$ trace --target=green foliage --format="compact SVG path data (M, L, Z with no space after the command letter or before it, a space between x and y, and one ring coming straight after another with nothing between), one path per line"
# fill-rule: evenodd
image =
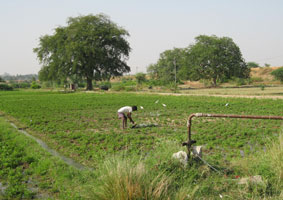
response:
M148 73L151 75L152 79L161 80L165 84L169 82L173 82L183 80L189 80L196 81L202 79L211 81L212 85L216 87L216 84L225 80L232 79L233 77L244 78L249 78L250 69L245 62L238 46L234 43L232 39L227 37L221 37L201 35L195 38L196 43L186 48L181 49L176 47L172 50L167 50L160 54L160 58L156 64L151 64L147 69Z
M146 81L146 74L145 74L141 72L139 74L138 72L135 76L136 79L138 84L141 84Z
M281 67L271 72L271 75L275 77L275 79L276 79L283 83L283 67Z
M116 91L121 91L125 90L125 86L121 84L118 84L114 85L111 89L111 90Z
M193 73L190 75L197 79L204 79L211 80L213 86L216 86L217 81L224 79L229 79L233 77L244 78L248 78L250 70L245 63L239 48L233 41L231 38L225 37L220 38L215 36L199 35L201 36L196 37L196 43L190 46L188 52L187 62L187 66L193 69Z
M74 75L81 79L86 79L87 83L87 90L93 90L92 80L109 80L111 76L117 76L130 71L129 67L126 63L130 50L129 44L125 38L130 35L124 28L119 27L106 16L101 14L96 16L90 15L77 17L68 19L68 25L65 27L62 26L55 29L55 33L52 35L46 35L40 38L39 46L33 50L43 65L39 73L39 78L41 81L54 80L52 81L72 79Z
M21 82L17 83L13 83L10 85L14 88L30 88L31 86L32 85L28 82Z
M240 78L235 78L236 84L237 86L241 86L246 84L246 79Z
M33 196L33 192L32 192L27 189L27 185L21 183L27 180L28 176L24 172L26 171L24 166L28 166L34 162L34 160L27 156L25 151L22 147L18 147L16 143L13 142L14 135L8 134L8 132L3 132L3 126L1 126L0 143L0 180L7 180L7 187L4 194L5 198L10 199L29 199Z
M263 78L259 77L251 77L251 81L254 82L263 82L264 81Z
M4 91L9 91L13 90L13 87L12 87L7 84L2 84L1 82L0 87L0 92L1 90Z
M0 184L0 199L92 199L89 191L89 187L85 187L84 184L88 185L94 182L97 179L89 171L80 172L68 166L56 158L52 157L49 153L44 151L36 142L20 133L9 125L3 117L0 117ZM81 190L75 190L73 189L79 186Z
M260 67L258 63L254 62L248 62L247 65L248 68L256 68Z
M172 49L174 50L167 50L160 54L160 57L157 63L155 64L150 65L147 69L147 71L153 79L161 81L163 86L169 82L175 82L175 74L176 76L176 81L179 82L183 73L179 71L183 66L186 52L186 49L176 48Z
M107 90L111 88L111 84L108 80L107 82L102 82L99 84L99 88L102 90Z
M33 89L40 89L42 87L34 81L33 81L30 87Z
M248 159L258 151L260 155L264 155L263 148L269 144L271 140L277 139L279 132L282 128L282 122L278 120L269 120L196 118L193 120L192 137L196 140L198 145L204 145L203 159L218 169L222 174L215 172L198 160L193 160L185 167L171 159L172 153L186 149L180 144L187 140L187 132L186 123L188 115L192 113L208 113L254 115L281 115L283 107L282 100L204 97L200 96L171 96L121 93L117 94L105 93L65 93L37 91L0 92L0 110L11 118L15 119L17 123L31 131L33 135L42 139L50 146L66 156L70 157L90 167L95 167L94 171L88 174L82 174L54 161L46 161L35 151L33 159L27 158L26 162L31 162L31 173L41 177L44 182L39 184L42 189L54 192L57 199L98 199L97 196L107 195L117 189L117 194L130 194L125 183L134 188L142 188L142 191L155 191L156 186L160 183L162 199L214 199L219 198L219 194L232 199L265 198L279 198L282 178L277 178L281 168L281 153L274 155L274 160L270 155L265 156L271 160L266 160L260 166L254 162L254 167L246 169L246 165L235 167L231 165L232 161L241 159L240 149ZM121 122L117 117L117 109L125 105L140 105L144 107L133 114L133 119L138 123L156 123L160 126L143 128L120 130ZM236 176L245 177L252 175L260 175L266 180L271 181L264 187L252 185L244 186L238 186ZM121 156L118 162L113 162L105 166L103 161L113 157ZM22 138L18 138L18 144L24 140ZM30 145L22 147L25 151ZM273 163L271 170L269 163ZM230 106L224 106L228 102ZM144 170L138 166L144 166ZM166 104L165 108L161 103ZM2 129L0 125L0 135ZM20 145L15 145L18 149Z
M5 81L0 75L0 83L2 82L6 82Z

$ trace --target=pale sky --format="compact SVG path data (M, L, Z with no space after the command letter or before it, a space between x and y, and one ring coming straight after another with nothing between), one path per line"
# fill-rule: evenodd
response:
M82 15L105 13L111 20L127 30L130 34L128 40L132 49L128 63L132 70L131 73L146 72L146 68L149 64L157 62L160 53L169 49L186 47L195 42L194 38L201 34L231 37L240 48L244 58L247 62L254 61L262 65L266 63L276 66L283 66L283 0L18 0L0 0L0 75L5 72L13 75L20 74L38 73L41 67L32 49L37 47L40 36L53 33L54 28L66 25L67 18Z

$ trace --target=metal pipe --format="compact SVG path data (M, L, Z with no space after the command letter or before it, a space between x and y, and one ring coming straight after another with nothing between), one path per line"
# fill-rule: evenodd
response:
M194 113L190 115L189 115L187 123L188 131L188 141L183 143L183 146L187 146L188 152L188 158L190 155L192 143L193 144L197 142L193 140L191 138L192 117L208 117L225 118L238 118L255 119L266 119L279 120L283 120L283 116L264 116L246 115L242 115L224 114L212 114L198 113Z

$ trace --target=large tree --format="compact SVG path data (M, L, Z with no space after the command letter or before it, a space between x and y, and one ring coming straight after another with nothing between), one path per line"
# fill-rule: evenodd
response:
M282 84L283 82L283 67L281 67L271 72L271 75L273 75L275 79L279 80Z
M186 63L187 71L192 74L187 75L195 80L200 79L204 79L211 80L212 85L216 86L217 81L225 79L230 79L231 77L248 78L250 70L242 57L239 47L235 44L231 38L225 37L208 36L204 35L199 35L201 36L196 37L196 43L188 47L188 52L186 60L188 61Z
M168 83L181 80L180 79L180 71L179 71L184 62L185 54L186 50L184 49L179 48L175 48L172 50L167 50L161 53L158 61L156 64L152 64L147 68L147 72L154 78L160 80L164 83Z
M92 80L101 80L110 79L111 76L118 76L130 71L130 67L126 63L131 49L126 39L129 34L125 29L118 26L114 23L106 16L102 14L94 15L81 16L73 18L69 18L67 22L67 26L56 28L53 35L47 35L40 37L39 46L33 50L36 53L39 60L43 65L39 73L40 80L63 80L75 78L77 79L85 79L87 82L87 90L93 90Z

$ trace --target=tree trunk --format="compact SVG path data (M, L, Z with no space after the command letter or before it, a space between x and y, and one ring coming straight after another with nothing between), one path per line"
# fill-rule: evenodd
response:
M217 83L217 78L215 77L213 77L213 87L216 87Z
M92 79L88 77L87 78L87 86L86 90L93 90L93 88Z

